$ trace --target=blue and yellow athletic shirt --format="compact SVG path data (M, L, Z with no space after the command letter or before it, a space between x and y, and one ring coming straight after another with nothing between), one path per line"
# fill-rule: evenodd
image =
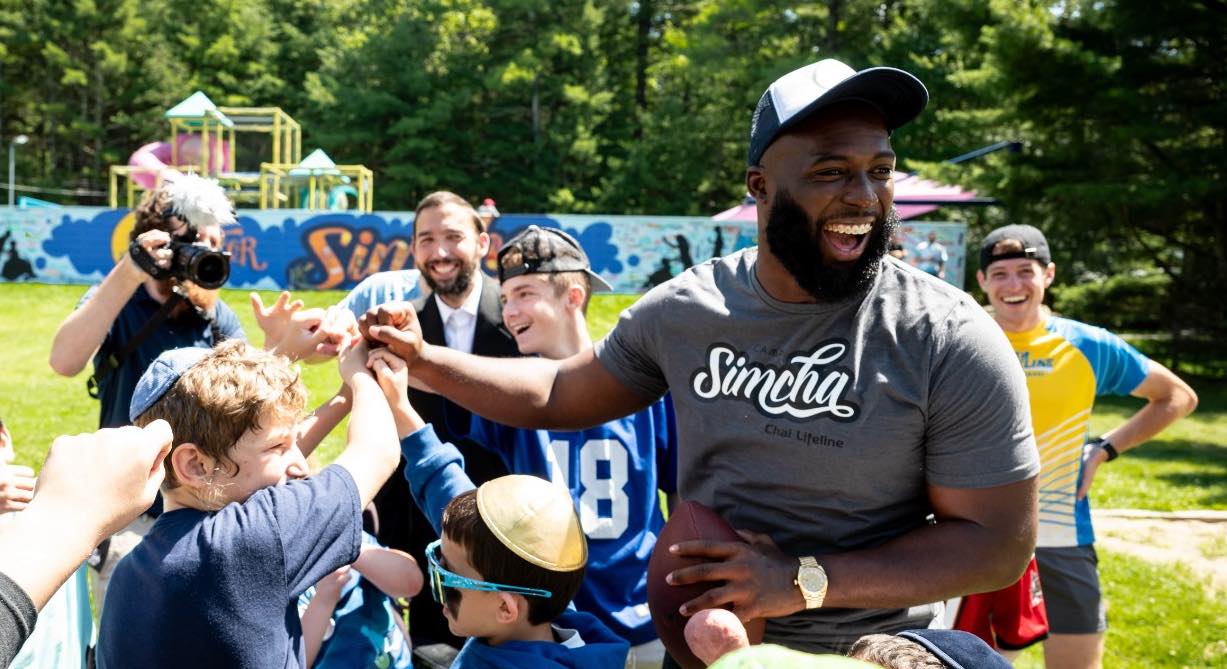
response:
M1006 333L1026 373L1034 431L1041 458L1038 547L1059 547L1088 545L1094 542L1088 497L1078 501L1076 494L1081 475L1082 450L1089 436L1089 419L1097 396L1130 394L1144 379L1149 372L1149 360L1117 336L1103 329L1067 319L1050 316L1047 321L1031 331Z

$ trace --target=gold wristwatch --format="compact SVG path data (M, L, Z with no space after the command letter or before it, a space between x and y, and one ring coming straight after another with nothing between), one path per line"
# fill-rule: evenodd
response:
M806 609L813 609L821 607L827 593L828 581L825 570L819 565L814 557L807 556L799 558L800 565L797 576L794 582L799 588L804 599Z

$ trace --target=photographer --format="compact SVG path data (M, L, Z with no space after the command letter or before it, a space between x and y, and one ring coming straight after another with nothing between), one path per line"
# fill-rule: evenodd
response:
M64 376L76 376L92 357L95 373L91 380L91 393L101 401L99 428L128 425L128 407L135 384L151 362L163 351L184 347L211 347L223 339L246 338L236 315L218 296L219 283L207 288L185 278L191 268L185 267L185 246L172 249L172 241L219 250L223 239L222 226L236 222L230 201L219 186L195 175L179 176L146 194L136 209L129 253L123 255L101 284L90 288L74 311L64 320L54 336L50 358L51 369ZM210 254L209 262L202 263L212 284L218 277L217 254ZM165 318L139 339L142 329L158 316ZM158 314L172 297L176 302L167 314ZM186 248L188 255L199 255L198 249ZM176 289L184 298L174 298Z

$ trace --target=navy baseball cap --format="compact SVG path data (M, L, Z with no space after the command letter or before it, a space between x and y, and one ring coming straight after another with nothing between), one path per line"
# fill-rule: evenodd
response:
M928 103L928 90L913 74L895 68L878 67L857 71L836 59L825 59L790 72L772 83L760 98L752 118L748 164L752 166L758 165L764 152L781 133L819 110L839 102L854 101L866 102L879 110L885 119L888 131L892 131L917 117Z
M970 633L958 630L934 629L916 629L902 632L896 635L920 644L939 659L950 669L1011 669L1011 664L978 637Z
M129 419L133 422L156 402L176 383L184 373L213 351L209 348L190 347L169 350L160 354L141 376L134 390L130 404Z
M500 282L522 275L573 272L583 272L589 276L592 292L612 291L610 284L591 270L590 262L580 243L574 237L559 229L530 225L504 244L498 253L498 275Z
M980 270L986 270L991 263L1000 260L1019 258L1032 258L1047 266L1051 261L1051 254L1045 237L1041 231L1031 225L1014 224L995 229L986 236L981 245L980 254ZM1005 241L1014 241L1021 245L1021 250L1016 250L993 253L993 248L998 244Z

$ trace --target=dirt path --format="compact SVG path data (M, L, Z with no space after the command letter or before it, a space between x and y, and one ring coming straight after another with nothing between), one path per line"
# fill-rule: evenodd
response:
M1096 545L1105 549L1130 554L1153 562L1164 563L1180 562L1196 573L1210 579L1212 588L1227 594L1227 512L1219 511L1180 512L1170 513L1128 510L1094 510L1093 520L1096 536Z

